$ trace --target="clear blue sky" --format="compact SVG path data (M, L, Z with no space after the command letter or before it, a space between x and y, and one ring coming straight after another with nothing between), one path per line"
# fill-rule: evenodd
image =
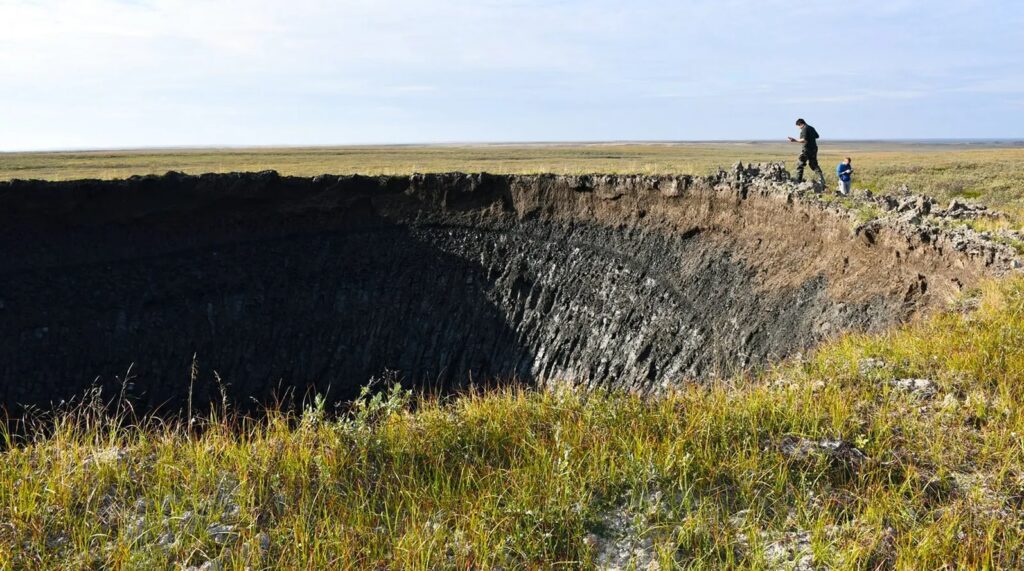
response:
M502 141L774 139L793 134L793 119L803 115L827 138L1024 138L1024 2L1017 0L631 0L0 0L0 150L196 145L272 145Z

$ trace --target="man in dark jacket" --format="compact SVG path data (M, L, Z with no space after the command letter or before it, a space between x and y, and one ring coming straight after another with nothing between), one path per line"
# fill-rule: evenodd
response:
M788 136L790 142L802 144L802 149L798 161L796 172L796 182L802 182L805 165L809 162L812 170L818 175L822 189L825 189L825 178L817 159L817 154L818 150L817 143L819 136L816 130L801 118L796 121L796 125L800 130L800 135L799 139Z

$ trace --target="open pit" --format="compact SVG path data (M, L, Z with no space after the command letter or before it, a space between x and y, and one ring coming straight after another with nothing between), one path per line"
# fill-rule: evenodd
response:
M237 402L266 402L290 389L300 396L313 390L346 400L372 377L394 370L408 385L448 390L471 383L559 381L643 390L765 365L847 330L878 330L945 303L962 288L1005 269L1010 259L997 245L965 246L943 232L905 221L857 225L854 215L825 203L807 188L790 184L780 166L739 168L710 177L429 175L283 177L273 173L146 176L114 181L0 182L0 398L10 411L27 404L46 406L100 384L111 395L128 379L127 391L146 407L176 408L191 389L197 403L217 399L217 375Z

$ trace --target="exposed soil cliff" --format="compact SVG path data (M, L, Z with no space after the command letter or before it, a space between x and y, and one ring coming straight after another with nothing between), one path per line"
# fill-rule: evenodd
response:
M281 177L273 173L146 177L114 181L0 182L0 398L6 405L43 404L75 395L94 382L115 387L131 366L132 392L148 405L178 404L189 389L193 354L201 369L194 391L200 403L214 397L213 372L219 373L236 399L264 401L285 387L331 389L333 398L348 398L372 376L394 369L411 383L448 389L473 381L554 379L640 389L765 364L845 330L876 330L942 303L983 276L1009 271L1018 263L1011 249L923 224L909 216L858 226L846 210L823 203L809 189L792 185L778 166L741 168L712 177L417 175L409 177Z

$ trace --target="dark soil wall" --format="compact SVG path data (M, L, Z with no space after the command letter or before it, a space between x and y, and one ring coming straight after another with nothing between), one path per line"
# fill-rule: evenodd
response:
M410 384L448 389L473 382L558 380L644 389L690 378L704 378L789 355L841 330L882 328L936 303L985 273L984 264L898 235L857 236L847 220L795 200L770 179L436 175L382 178L352 177L285 178L272 173L189 176L172 174L119 181L0 183L0 399L8 408L67 399L96 382L113 390L131 367L132 393L145 406L177 407L188 390L193 354L201 370L194 392L199 403L215 398L214 370L239 402L263 402L284 389L328 391L337 399L351 398L370 377L394 369Z

